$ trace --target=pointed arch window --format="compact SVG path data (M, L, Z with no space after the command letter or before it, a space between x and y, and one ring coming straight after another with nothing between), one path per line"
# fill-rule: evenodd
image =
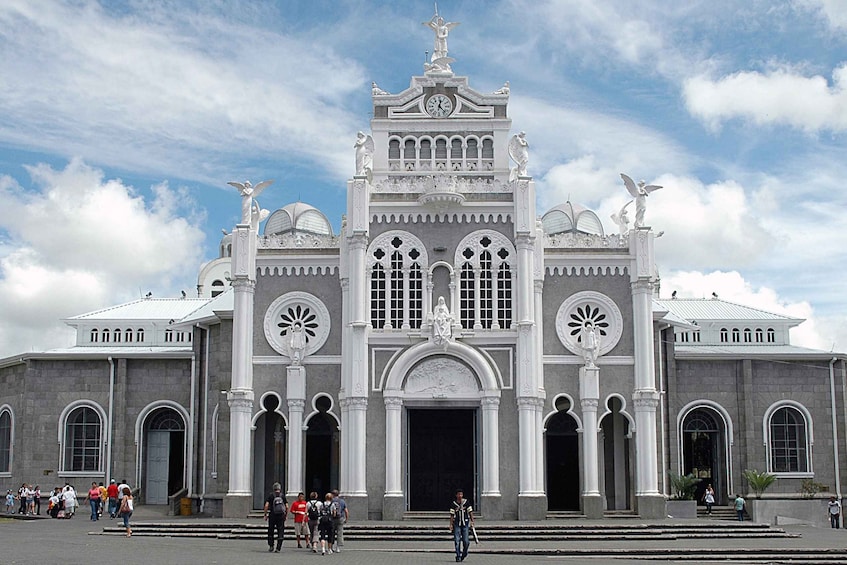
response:
M370 280L370 308L371 326L376 329L390 330L405 329L419 329L424 318L423 282L423 273L428 265L424 247L421 241L409 233L397 230L382 234L375 239L368 249L368 269Z
M509 329L512 323L512 261L515 254L513 245L504 235L492 230L483 230L470 234L458 245L454 263L459 266L459 309L460 321L464 329Z

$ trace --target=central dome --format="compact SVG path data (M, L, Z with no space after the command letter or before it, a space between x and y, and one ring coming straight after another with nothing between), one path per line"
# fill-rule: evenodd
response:
M569 201L549 210L542 218L542 224L544 232L549 235L565 233L588 234L605 236L603 226L595 212L578 204L574 204Z
M275 211L268 219L264 226L263 236L283 234L293 232L303 232L322 235L333 235L330 223L325 215L313 206L300 202L296 202L287 205Z

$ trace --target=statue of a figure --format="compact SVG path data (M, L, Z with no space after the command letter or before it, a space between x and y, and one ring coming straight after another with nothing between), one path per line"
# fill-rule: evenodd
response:
M438 300L433 312L433 341L438 345L446 346L452 336L452 330L453 318L446 304L444 297L442 295Z
M636 205L636 215L634 225L635 229L644 226L644 217L646 212L647 196L652 192L663 187L656 185L646 185L645 181L642 180L637 184L628 176L622 173L620 174L629 193L634 197Z
M356 161L356 175L364 175L368 177L368 181L372 182L373 155L375 149L373 137L360 131L357 134L357 139L354 145Z
M378 87L377 83L373 82L372 83L372 95L375 96L389 95L390 93Z
M301 322L294 322L289 331L290 335L289 344L290 357L293 365L300 365L302 361L306 345L305 336Z
M450 30L460 24L457 22L445 22L443 17L439 16L437 10L429 22L423 22L423 25L431 28L435 33L434 49L431 59L431 65L425 70L440 70L451 71L449 64L453 60L448 57L447 40Z
M592 322L588 319L583 325L580 338L583 355L587 368L592 368L596 367L596 363L600 350L600 336Z
M250 224L252 229L258 231L258 227L260 223L266 219L270 214L269 210L265 209L261 209L259 204L257 200L253 198L252 203L252 207L251 220Z
M624 237L629 231L629 223L630 221L628 217L627 207L634 201L630 199L620 210L618 213L612 213L611 218L618 227L619 232L618 233L620 237Z
M252 225L253 203L253 199L259 196L265 188L274 182L273 180L264 181L253 187L249 180L243 183L233 182L226 183L238 189L242 197L241 215L241 224Z
M505 84L501 88L494 91L493 94L504 95L508 95L510 92L510 85L509 81L506 81Z
M526 139L526 135L523 131L518 134L514 135L510 141L508 147L509 154L516 165L510 172L510 182L515 181L518 177L527 176L527 165L529 157L528 152L528 143Z

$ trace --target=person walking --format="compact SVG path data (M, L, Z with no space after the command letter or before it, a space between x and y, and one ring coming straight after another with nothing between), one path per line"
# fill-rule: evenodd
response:
M99 520L98 513L100 501L100 491L99 487L96 482L92 482L91 487L88 492L87 497L91 510L90 521L95 521Z
M66 484L62 496L64 507L65 517L69 519L73 517L77 504L77 499L75 491L71 484Z
M105 510L106 505L108 500L108 491L103 482L99 482L98 487L100 491L100 497L98 509L98 518L101 517Z
M334 522L332 493L328 492L320 508L320 516L318 522L319 535L322 555L332 554L332 547L334 539Z
M130 519L133 513L134 507L134 503L130 487L126 485L122 492L121 504L119 510L119 515L122 517L124 526L126 531L126 537L132 537L132 531L130 525Z
M294 520L294 528L295 536L298 548L302 548L301 541L301 537L305 542L306 546L310 547L310 537L307 513L307 504L305 500L305 494L301 491L298 495L297 500L292 503L291 508L291 514Z
M450 511L450 529L453 534L456 557L455 558L456 562L461 562L467 557L469 546L469 531L474 525L473 509L469 501L463 497L463 489L458 489Z
M310 535L309 545L311 546L313 552L317 553L317 548L319 537L318 526L322 504L318 499L318 495L316 491L312 491L310 494L310 500L308 501L306 510Z
M40 485L35 485L34 490L34 500L36 515L40 515L41 497Z
M268 522L267 537L269 552L280 552L283 543L284 527L285 518L288 511L288 506L287 501L281 491L281 487L280 483L273 483L273 491L267 498L264 505L264 520ZM274 532L277 532L276 547L274 551Z
M832 528L837 530L840 526L841 502L837 500L835 496L831 496L828 503L828 513L830 521L831 527Z
M705 502L708 516L712 514L712 507L715 501L715 492L711 484L709 484L706 489L703 497L703 501Z
M744 498L740 494L736 494L736 497L734 503L734 507L737 513L738 521L744 521L745 502Z
M337 489L332 490L334 510L335 512L333 520L334 524L334 542L333 550L339 554L341 550L340 547L344 545L343 532L344 527L349 517L349 512L346 502Z
M118 507L119 490L117 485L115 479L111 479L108 488L107 486L108 508L110 519L116 518Z

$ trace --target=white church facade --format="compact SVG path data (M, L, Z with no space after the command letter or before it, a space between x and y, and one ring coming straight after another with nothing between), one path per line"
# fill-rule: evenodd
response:
M609 511L628 511L650 519L666 517L667 472L690 473L716 487L719 504L748 491L741 472L752 467L781 478L768 494L777 499L793 500L810 479L841 496L847 433L845 355L791 346L788 330L803 321L713 299L660 299L653 247L662 243L645 220L645 197L638 201L635 222L617 218L617 233L608 233L595 212L569 202L539 213L525 135L512 135L508 87L482 94L451 70L444 37L424 71L402 92L391 94L373 86L371 132L358 137L353 177L347 181L347 210L338 235L320 210L300 202L284 205L266 218L257 201L263 185L240 184L243 219L221 242L220 257L200 268L197 298L146 298L66 320L78 333L75 347L0 359L0 476L10 484L131 480L148 505L190 496L206 514L240 518L261 505L272 483L280 481L289 495L340 488L355 519L397 520L419 512L442 511L461 487L484 519L543 519L551 512L572 512L595 520Z

